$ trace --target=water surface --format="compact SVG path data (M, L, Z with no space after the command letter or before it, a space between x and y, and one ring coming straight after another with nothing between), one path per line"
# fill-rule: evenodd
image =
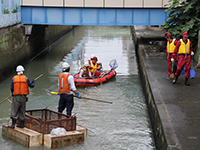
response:
M57 99L57 95L50 96L46 94L45 89L52 91L58 91L57 83L59 74L61 73L61 66L64 61L70 62L71 67L70 74L76 74L83 63L89 59L93 55L98 56L98 62L102 62L104 71L110 69L109 62L113 59L117 60L118 65L116 78L101 86L95 87L77 88L78 92L84 97L88 97L111 101L114 103L112 104L81 99L75 99L75 105L72 114L77 113L77 124L87 128L87 136L83 144L59 148L59 150L64 150L68 149L73 150L148 150L155 149L151 129L144 97L138 72L134 46L131 39L130 28L126 27L82 26L69 33L53 44L45 51L36 57L34 57L25 67L25 73L29 78L31 80L42 74L44 76L37 80L35 88L30 89L29 100L27 103L27 109L31 109L44 108ZM1 149L14 150L18 149L23 150L44 150L49 149L42 146L34 148L27 148L5 137L0 136L0 141ZM0 128L8 122L9 120L11 104L9 102L5 102L0 105ZM3 100L11 94L9 89L12 76L10 76L4 81L0 83L0 99ZM47 108L57 111L58 101L54 103Z

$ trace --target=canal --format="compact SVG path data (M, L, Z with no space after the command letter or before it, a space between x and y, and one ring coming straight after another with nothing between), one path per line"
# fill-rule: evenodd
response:
M28 76L30 80L34 79L41 74L44 76L37 80L35 88L30 89L29 99L27 103L27 109L31 109L44 108L49 105L49 109L57 111L58 101L50 105L49 104L57 99L57 95L50 96L46 94L45 89L52 91L58 91L57 83L59 74L61 73L61 64L66 61L70 63L71 68L70 73L74 75L78 72L80 67L93 55L98 57L98 62L102 62L104 71L110 69L109 63L112 59L116 59L118 65L116 78L107 83L97 87L91 87L81 88L77 87L78 92L84 97L88 97L111 101L114 103L111 104L75 98L75 105L72 114L77 113L77 124L87 128L87 136L83 144L59 148L59 150L64 150L68 149L73 150L139 150L151 150L155 149L154 141L147 109L141 85L140 77L139 76L134 44L132 43L132 39L130 31L130 27L92 26L82 26L76 28L72 31L58 40L40 54L32 58L30 62L25 65L25 70L24 74ZM15 150L13 149L28 150L45 150L49 149L42 146L34 148L27 148L1 135L2 129L2 125L5 125L10 119L11 104L7 101L0 105L0 149ZM7 79L0 83L0 102L11 94L9 90L12 76L7 78Z

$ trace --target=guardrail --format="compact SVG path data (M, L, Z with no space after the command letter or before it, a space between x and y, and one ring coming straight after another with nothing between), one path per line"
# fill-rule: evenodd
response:
M168 3L168 0L21 0L21 6L33 6L52 7L106 7L113 8L111 7L118 8L164 8L164 5Z

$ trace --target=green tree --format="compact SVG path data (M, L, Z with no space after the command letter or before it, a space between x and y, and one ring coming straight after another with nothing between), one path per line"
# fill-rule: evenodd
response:
M176 39L178 39L182 38L182 33L186 31L189 33L189 38L192 42L195 51L196 47L197 49L198 35L198 31L200 27L200 0L169 0L169 3L165 6L169 7L163 12L165 13L169 13L167 17L166 18L167 21L165 22L163 26L166 30L167 33L171 33Z

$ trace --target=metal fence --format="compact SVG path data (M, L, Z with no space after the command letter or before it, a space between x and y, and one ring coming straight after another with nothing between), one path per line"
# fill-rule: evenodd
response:
M21 22L21 11L20 0L0 0L0 28L3 27L9 26L17 23Z
M65 128L66 131L72 131L76 130L76 116L70 116L60 113L54 111L49 109L37 109L33 110L26 110L26 117L24 126L28 128L34 130L43 134L48 134L52 131L51 130L56 128L59 127ZM21 122L17 121L17 125L18 124Z

